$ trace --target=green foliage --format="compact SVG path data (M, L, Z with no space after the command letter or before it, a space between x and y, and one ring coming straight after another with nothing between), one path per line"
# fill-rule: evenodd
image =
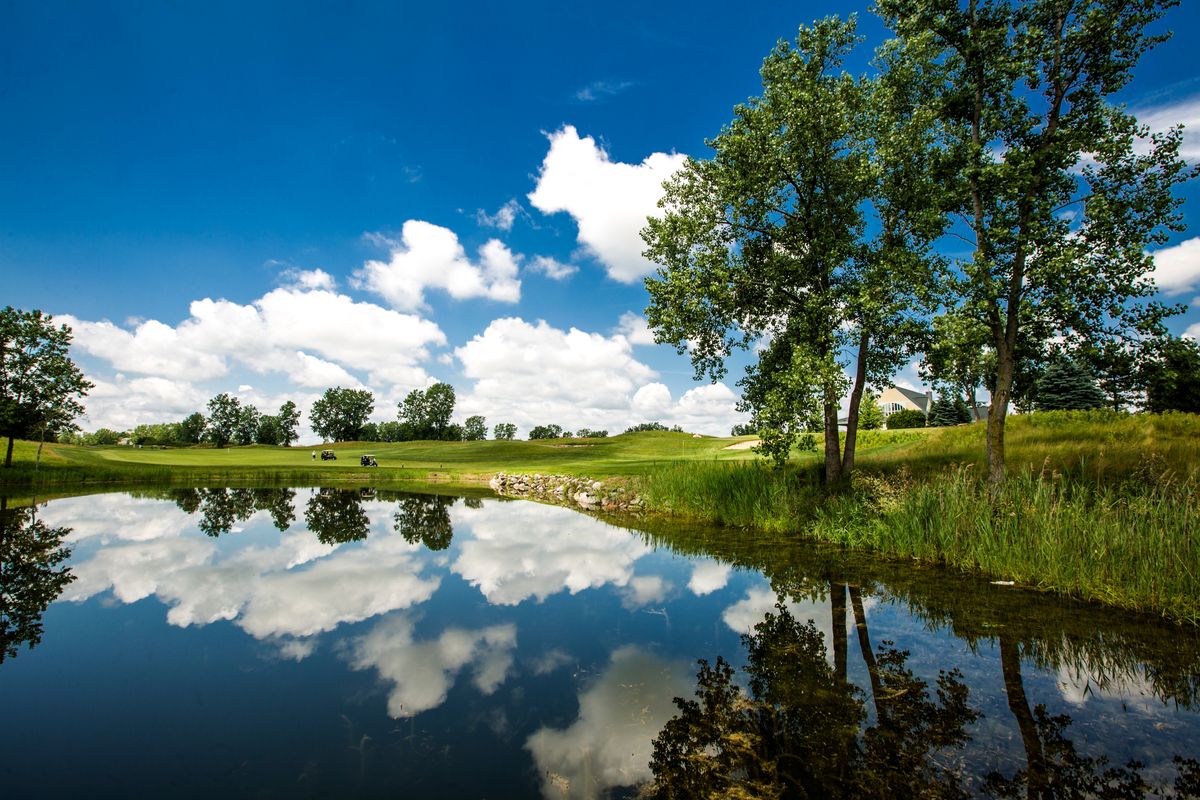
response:
M1080 364L1070 358L1059 358L1052 362L1037 381L1036 403L1038 410L1048 411L1059 410L1085 410L1103 407L1106 402L1094 379Z
M873 430L882 429L884 422L884 415L882 409L878 404L877 398L871 392L865 392L860 403L858 425L861 430Z
M97 445L116 445L121 439L125 437L126 433L104 428L100 428L95 432L86 437L86 444Z
M239 408L236 422L234 428L233 440L240 445L248 445L254 443L260 428L260 423L263 415L253 406L247 403ZM274 426L269 424L268 427L271 437L275 438Z
M966 6L957 0L879 0L875 9L898 37L894 47L922 66L927 86L936 87L937 141L933 152L946 154L947 215L965 225L964 235L975 247L970 257L957 260L954 288L956 313L987 329L996 364L987 380L996 412L989 421L987 443L989 481L996 489L1004 481L1006 413L1019 385L1021 361L1039 361L1058 336L1094 343L1119 336L1156 334L1165 315L1179 311L1149 300L1156 288L1144 277L1153 270L1151 251L1183 226L1173 188L1197 173L1178 157L1182 128L1151 134L1110 98L1129 84L1139 58L1165 37L1148 32L1176 0L1082 0L1066 3L1055 0L979 0Z
M1160 345L1155 358L1146 368L1146 410L1155 413L1173 411L1200 413L1200 345L1193 339L1169 338Z
M129 436L135 445L152 446L160 446L180 444L182 439L179 423L163 423L159 424L145 424L136 426Z
M746 422L748 423L740 423L733 426L730 432L730 436L735 437L757 435L757 430L752 423Z
M690 356L698 377L721 378L731 351L769 340L743 380L743 410L752 411L764 452L781 464L811 418L821 416L826 440L826 479L835 483L854 464L851 444L843 455L838 438L838 408L846 388L844 352L854 353L851 425L857 425L858 399L866 384L883 382L922 342L924 324L919 310L931 309L938 261L929 245L945 224L937 212L941 183L933 178L928 152L930 116L920 108L920 95L929 87L902 49L880 50L878 76L855 78L842 68L858 39L854 22L829 18L800 29L794 44L781 41L761 66L763 94L735 108L735 117L710 144L716 153L710 161L689 160L666 185L662 219L650 219L644 233L647 257L662 265L657 277L646 281L651 300L646 312L656 337Z
M194 412L179 423L179 442L185 444L199 444L203 439L205 429L207 426L207 421L202 413L198 412Z
M656 422L649 422L636 424L627 428L623 433L633 433L655 431L667 431L682 432L682 428L676 425L669 428L661 423Z
M594 430L586 428L581 428L576 434L576 438L608 438L608 430Z
M317 535L318 540L325 544L333 545L366 539L369 529L369 519L362 507L362 500L358 491L324 487L310 498L306 506L305 521L307 527Z
M461 431L451 431L450 419L454 409L456 399L453 387L445 383L437 383L424 390L412 390L400 404L398 410L398 417L405 427L404 440L462 440ZM456 439L451 433L457 433Z
M35 507L7 508L7 498L0 497L0 664L16 656L23 645L33 648L40 642L43 634L42 616L47 608L75 578L68 567L63 565L71 555L71 547L65 542L71 528L47 526L43 521L35 519Z
M84 410L80 401L93 386L69 357L69 348L72 338L71 329L65 325L55 326L52 315L45 315L40 310L22 311L7 305L0 313L0 435L9 437L4 463L6 467L11 465L14 440L18 438L40 438L77 429L74 421Z
M876 710L874 724L859 734L867 717L862 692L847 679L830 661L822 635L811 621L800 625L781 601L743 640L747 653L748 692L734 682L734 670L720 657L714 667L701 660L695 701L675 698L680 713L666 724L654 741L652 797L665 798L911 797L956 798L968 796L956 769L940 766L935 756L963 746L969 739L965 728L980 716L967 703L969 693L958 672L939 673L935 703L927 684L906 667L907 655L884 642L877 653L863 652L870 671ZM846 586L837 584L830 591L841 591L844 609ZM865 619L859 618L860 630L865 637Z
M467 418L463 426L463 431L462 440L467 441L478 441L485 440L487 435L486 421L484 417L479 415L474 415Z
M208 413L208 421L205 433L206 438L218 448L223 448L232 441L237 433L238 426L242 419L240 401L236 398L224 392L210 399L207 405Z
M528 437L529 440L538 440L563 438L563 431L560 425L553 424L543 425L534 426L530 431Z
M350 441L359 439L361 430L374 408L374 395L368 390L343 389L339 386L325 391L321 398L315 401L310 412L310 427L325 441Z
M950 426L968 423L972 421L972 415L963 398L959 395L947 396L943 394L931 404L930 411L926 424L931 427L937 427Z
M275 444L288 446L298 438L298 428L301 415L294 402L289 400L282 404L275 418L275 423L278 434Z
M449 510L458 498L439 495L410 495L399 500L398 509L393 517L393 529L411 544L421 543L429 550L434 552L444 550L452 543L453 531Z
M494 426L493 433L493 439L503 441L509 441L514 440L517 428L515 424L511 423L499 423Z
M888 415L886 419L886 426L888 430L919 428L925 427L927 423L926 415L922 412L916 409L902 409Z
M989 382L996 369L994 349L989 329L975 318L956 309L952 309L933 319L930 341L924 352L921 367L921 376L931 383L954 387L973 403L980 387Z

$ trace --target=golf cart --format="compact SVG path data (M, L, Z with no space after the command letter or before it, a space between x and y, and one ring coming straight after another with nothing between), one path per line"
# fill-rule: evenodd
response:
M360 466L367 467L378 467L378 463L376 459L373 455L362 455L360 458Z
M335 452L331 450L326 449L321 451L320 457L322 461L331 460L336 460L337 456Z

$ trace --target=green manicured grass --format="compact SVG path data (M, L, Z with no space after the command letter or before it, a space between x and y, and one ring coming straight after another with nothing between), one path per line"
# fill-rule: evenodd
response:
M693 436L673 432L646 432L599 439L516 441L369 443L341 443L329 446L284 448L266 446L156 449L124 446L90 447L46 445L39 470L33 470L36 443L17 442L13 467L0 471L0 485L26 486L71 483L192 483L224 480L243 481L321 483L446 483L466 486L483 482L498 471L561 473L599 477L644 475L669 462L757 460L751 451L725 449L738 440ZM360 455L375 455L379 468L359 467ZM337 461L320 461L320 449L333 449L338 455Z

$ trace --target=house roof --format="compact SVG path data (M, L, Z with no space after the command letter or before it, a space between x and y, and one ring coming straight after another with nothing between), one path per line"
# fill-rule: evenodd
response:
M928 397L926 393L913 390L898 386L893 386L894 389L906 397L921 409L927 412L928 408L926 407Z

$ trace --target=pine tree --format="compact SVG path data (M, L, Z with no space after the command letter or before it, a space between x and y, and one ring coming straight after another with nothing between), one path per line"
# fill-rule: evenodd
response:
M1051 364L1037 381L1036 406L1038 410L1084 410L1105 406L1105 397L1097 386L1094 377L1073 359L1061 358Z

